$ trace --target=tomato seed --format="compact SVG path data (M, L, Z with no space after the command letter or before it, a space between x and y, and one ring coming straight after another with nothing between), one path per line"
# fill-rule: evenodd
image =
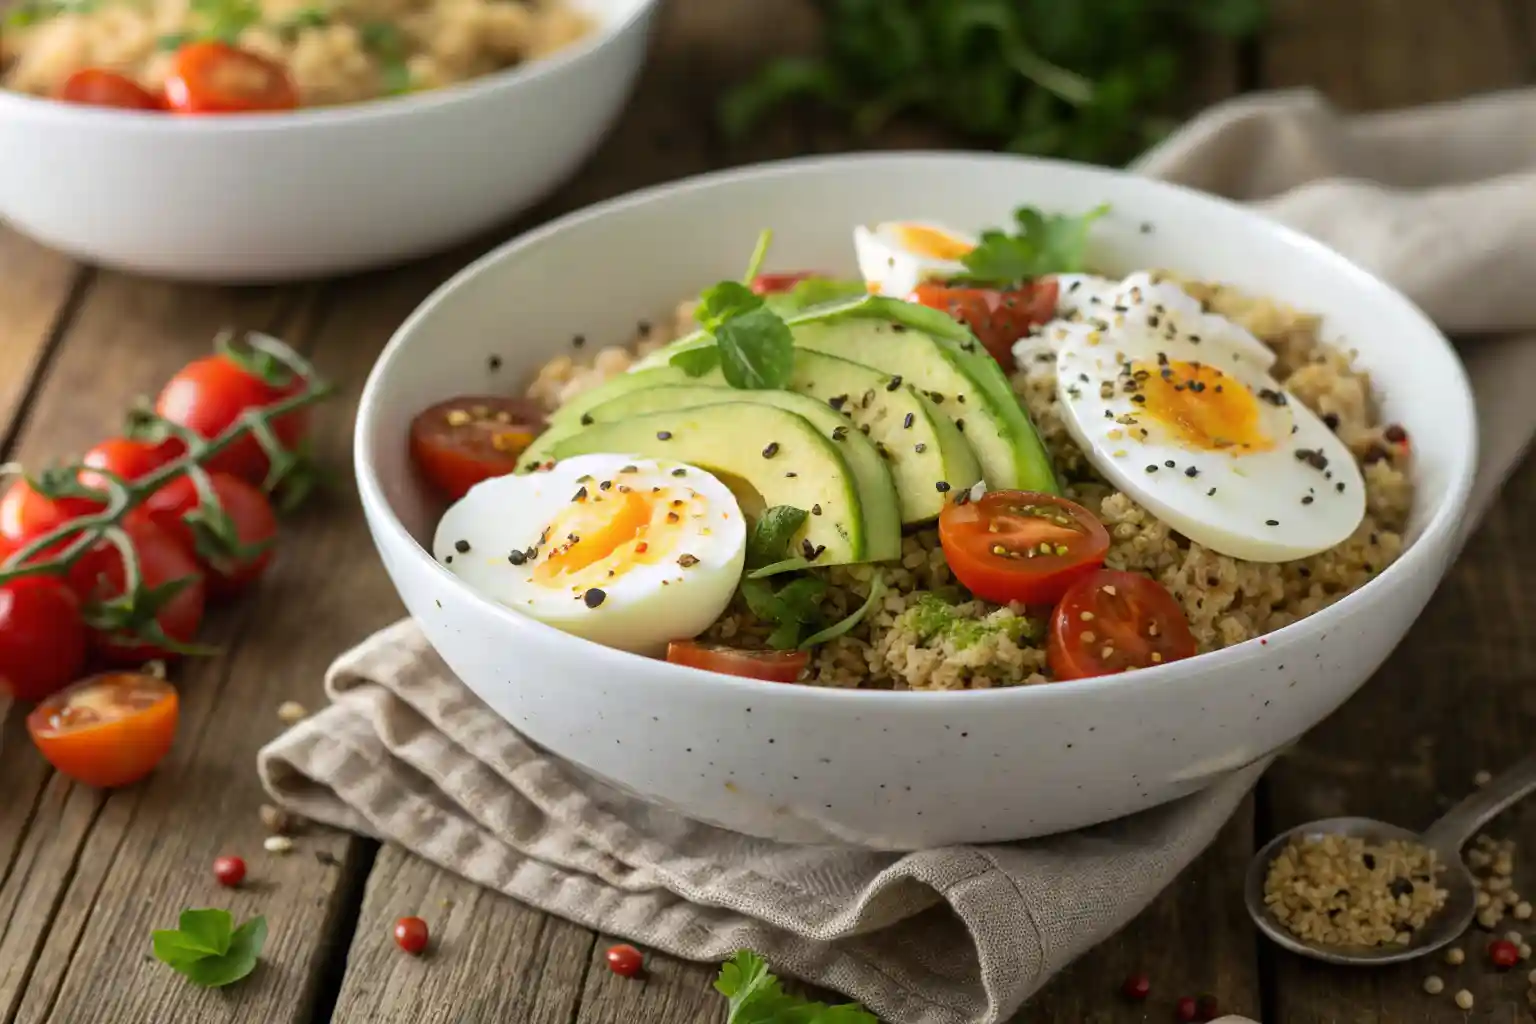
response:
M1128 998L1138 1001L1146 999L1150 993L1150 978L1145 974L1133 974L1125 979L1122 985L1122 993Z
M627 978L633 978L639 975L643 969L643 956L633 945L620 944L611 947L606 951L605 958L610 971L619 976Z
M247 865L242 858L235 856L220 856L213 862L213 873L219 884L228 887L237 887L243 882L247 871Z
M418 917L402 917L395 923L393 931L395 942L403 951L413 956L422 954L429 942L429 931L426 922Z

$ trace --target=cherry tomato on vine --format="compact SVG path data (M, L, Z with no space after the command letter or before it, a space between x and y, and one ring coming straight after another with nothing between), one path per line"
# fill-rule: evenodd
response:
M93 787L111 788L129 785L144 778L162 761L172 745L179 715L177 692L164 680L143 674L123 672L92 676L42 702L27 718L28 731L42 755L62 774Z
M161 99L126 76L106 69L88 68L76 72L66 79L58 94L60 100L71 103L131 110L160 111L165 108Z
M178 653L155 640L134 636L136 627L152 623L176 644L191 644L202 621L206 589L203 573L190 553L145 515L131 514L120 524L130 540L139 564L141 591L133 603L138 606L113 628L90 630L90 645L113 664L135 665L151 659L171 659ZM70 569L69 584L88 601L111 601L123 595L125 584L124 559L116 546L104 539ZM177 580L189 581L157 607L146 607L144 600L151 591Z
M271 503L260 489L239 478L223 473L212 473L208 478L217 501L234 532L233 542L241 549L261 549L253 553L235 552L216 538L209 550L198 551L198 535L189 517L197 518L201 507L200 495L192 479L185 476L178 478L148 497L143 506L146 515L194 556L204 569L209 592L213 596L228 597L242 590L260 577L269 565L278 525Z
M173 112L180 114L224 114L284 111L298 107L298 94L292 79L282 65L250 51L215 41L201 41L184 45L176 52L170 74L165 83L167 104Z
M426 922L418 917L404 917L397 920L393 932L396 943L405 952L414 956L424 952L429 943L429 931Z
M995 603L1053 604L1074 581L1101 565L1111 541L1105 527L1090 511L1064 498L1035 492L1004 490L990 492L963 504L948 502L939 517L939 535L945 558L958 580L973 594Z
M948 286L937 282L919 285L909 300L947 313L967 326L992 356L1008 371L1014 367L1012 344L1028 333L1030 327L1049 321L1054 315L1060 287L1054 278L1043 278L1014 289L1005 290Z
M806 651L775 651L738 649L720 645L704 644L689 640L670 641L666 659L672 663L719 673L774 682L794 683L810 660Z
M1197 645L1181 605L1160 583L1139 573L1100 569L1078 580L1061 598L1051 618L1047 648L1048 664L1058 681L1107 675L1191 657L1197 653Z
M176 457L178 445L173 442L153 444L120 437L106 439L87 451L82 460L83 465L92 469L107 471L127 482L133 482L164 466ZM105 490L109 489L109 481L100 474L85 470L79 473L79 481L85 486Z
M0 498L0 536L18 548L76 518L101 510L102 505L89 499L73 497L54 499L46 498L24 480L16 479Z
M78 678L86 659L86 630L77 596L60 578L49 576L28 576L0 585L0 692L18 700L33 702L46 698Z
M277 385L262 379L225 354L203 357L184 366L167 384L158 397L155 411L162 417L211 440L235 422L248 409L267 407L302 391L303 383L294 378ZM268 457L255 438L247 434L204 464L209 472L226 472L258 485L265 479L269 466ZM274 433L285 449L293 452L308 435L309 423L307 410L299 409L273 422Z
M488 478L510 474L518 467L518 458L546 424L538 405L525 399L484 396L460 396L427 408L413 419L410 434L411 458L434 489L451 502L463 496L472 486Z

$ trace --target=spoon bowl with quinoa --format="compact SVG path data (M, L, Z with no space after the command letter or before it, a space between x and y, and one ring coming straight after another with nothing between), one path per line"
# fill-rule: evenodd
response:
M426 636L471 689L531 739L618 787L712 824L777 839L901 849L1042 835L1119 817L1201 790L1290 742L1350 696L1409 628L1454 552L1476 447L1470 396L1450 346L1409 302L1332 252L1236 207L1178 188L1076 165L993 156L892 154L796 161L712 175L598 205L516 240L447 283L396 334L369 378L356 425L359 490L384 564Z

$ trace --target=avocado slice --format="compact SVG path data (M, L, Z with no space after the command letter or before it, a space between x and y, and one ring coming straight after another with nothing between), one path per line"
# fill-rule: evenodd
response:
M789 390L829 403L825 408L837 410L884 450L899 500L902 524L917 525L934 519L942 509L946 496L934 486L942 480L953 493L970 487L981 479L981 469L971 448L953 422L925 396L901 382L892 390L893 377L860 363L808 348L797 350ZM666 364L620 375L576 396L552 415L550 430L529 449L523 464L542 460L552 442L569 435L571 425L619 398L654 388L693 383L724 387L723 373L717 369L697 378L689 378L680 368ZM734 391L738 397L752 392Z
M769 405L726 400L718 404L646 414L606 423L596 423L553 445L550 455L557 460L588 453L627 453L694 464L715 474L735 492L747 517L755 519L767 507L784 504L813 512L792 540L794 554L815 553L812 563L818 566L864 562L869 558L860 493L840 445L826 437L803 416Z
M897 491L886 462L873 442L831 407L805 395L779 390L736 390L724 386L684 383L630 391L588 410L585 415L597 424L626 420L643 414L730 402L771 406L802 416L824 436L838 443L861 498L867 561L895 561L901 554L901 521ZM743 436L738 429L735 443L748 448L762 448L764 440Z

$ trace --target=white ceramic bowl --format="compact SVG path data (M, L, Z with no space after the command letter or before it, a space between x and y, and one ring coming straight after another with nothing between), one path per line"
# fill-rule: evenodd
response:
M403 98L275 115L191 118L81 107L0 91L0 217L20 231L79 259L138 272L190 280L249 283L332 274L383 265L448 247L521 211L558 185L593 149L621 110L643 62L656 0L575 0L600 23L590 37L549 58L454 86Z
M399 592L443 658L479 696L533 741L627 791L711 824L788 841L843 842L894 849L1031 837L1123 816L1190 793L1290 742L1334 710L1379 666L1420 612L1453 556L1475 460L1474 409L1461 365L1437 329L1405 298L1325 247L1227 202L1123 173L1003 156L896 154L794 161L703 177L604 203L541 228L490 254L443 286L400 329L377 363L362 398L354 442L361 497L377 547ZM990 691L939 693L829 690L728 678L633 656L567 636L478 596L430 557L433 513L408 464L405 440L413 412L457 393L513 388L579 331L594 339L623 339L638 319L741 269L762 226L776 231L771 267L852 271L850 225L903 217L932 218L964 229L1003 224L1020 202L1073 212L1106 201L1114 205L1096 246L1097 262L1117 271L1156 265L1225 281L1326 314L1326 334L1357 348L1379 390L1386 418L1403 423L1416 441L1418 498L1409 551L1375 580L1331 608L1269 635L1210 655L1117 677Z

